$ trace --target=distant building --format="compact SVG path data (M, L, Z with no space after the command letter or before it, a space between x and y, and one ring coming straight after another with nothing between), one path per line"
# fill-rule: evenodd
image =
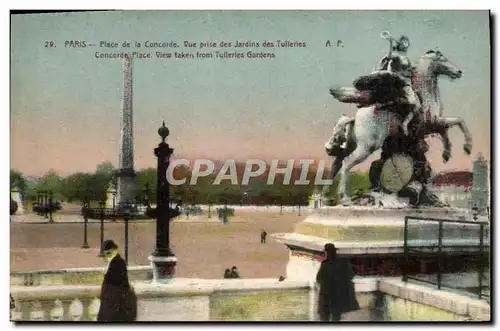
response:
M487 215L490 201L489 190L489 166L487 161L479 154L473 162L473 167L472 172L468 171L453 171L441 172L434 177L430 186L431 191L438 196L442 202L448 203L452 207L465 208L471 210L474 206L478 206L478 211L480 215Z
M472 172L468 171L450 171L446 172L442 172L436 175L433 179L430 188L434 194L436 194L442 202L446 203L453 207L470 209L472 207L471 202L472 197L471 193L473 178Z
M488 213L489 201L489 168L488 163L480 153L476 159L473 163L473 175L472 196L472 200L473 206L477 206L479 214L484 215Z
M324 196L322 188L318 187L316 187L313 192L313 193L309 198L309 207L314 209L321 208L326 205L325 196Z

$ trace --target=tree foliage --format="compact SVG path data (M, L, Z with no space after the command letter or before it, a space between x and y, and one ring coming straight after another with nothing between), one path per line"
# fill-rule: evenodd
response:
M300 178L301 168L293 169L290 185L283 185L283 174L277 174L273 185L267 185L268 172L269 168L260 176L251 178L247 186L241 184L244 165L237 164L237 170L238 184L234 184L229 180L222 180L220 185L213 185L216 174L198 178L196 185L190 185L191 175L190 169L185 166L179 166L174 169L173 175L176 180L186 178L184 185L170 185L171 200L176 203L181 201L183 205L202 204L264 205L307 205L310 197L315 188L314 183L316 169L311 167L307 176L310 181L309 185L293 185ZM47 172L42 178L29 180L19 171L11 170L11 187L17 185L24 194L24 199L35 200L37 190L51 190L54 194L54 199L77 203L81 203L86 197L91 200L100 200L106 198L106 191L112 182L116 186L116 170L108 160L98 165L93 173L86 173L78 172L62 178L54 171ZM149 168L136 171L137 196L143 201L146 195L150 203L156 203L156 194L157 172L155 168ZM349 175L349 195L353 195L360 191L366 192L370 186L368 173L354 172ZM328 196L334 201L338 201L337 191L338 183L337 177L329 189Z

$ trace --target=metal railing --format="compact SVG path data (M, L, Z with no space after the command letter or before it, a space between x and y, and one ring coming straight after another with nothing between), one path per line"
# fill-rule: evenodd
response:
M403 280L407 281L424 283L436 286L438 290L445 289L468 295L472 295L481 299L490 300L490 266L489 262L490 242L490 232L489 223L477 221L454 220L412 217L405 217L404 232L404 253L407 264L403 270ZM419 261L418 269L409 270L409 261Z

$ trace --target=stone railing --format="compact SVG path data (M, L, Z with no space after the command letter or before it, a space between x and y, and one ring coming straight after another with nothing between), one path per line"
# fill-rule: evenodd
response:
M281 282L274 279L227 279L221 280L177 279L169 284L155 284L143 281L133 283L138 299L138 321L296 321L317 320L317 289L310 281L288 280ZM418 320L453 321L476 320L490 320L490 305L486 302L423 286L404 283L399 279L355 278L356 294L361 310L343 315L343 320L360 321L393 320L405 321ZM11 293L16 305L11 312L11 319L15 321L95 321L99 308L100 285L47 285L30 287L22 286L11 286Z
M490 304L483 300L474 299L470 297L422 285L407 283L395 278L392 279L381 279L378 283L378 289L381 296L379 300L384 320L399 321L491 321L490 308Z
M15 303L15 307L11 312L11 319L15 321L92 321L96 319L100 303L98 298L100 293L100 286L96 285L63 285L61 286L12 287L12 293Z
M138 298L138 321L286 321L316 320L316 303L317 299L315 287L308 282L287 280L280 282L274 279L235 279L213 280L177 279L171 283L162 285L149 282L135 282L133 285ZM31 287L14 286L10 289L16 305L11 312L11 320L19 321L95 321L99 308L99 285L48 285ZM362 308L371 308L374 303L375 282L359 280L356 284L358 299ZM370 320L369 312L362 310L355 319Z
M101 285L104 275L105 267L100 268L78 268L51 270L43 270L16 272L10 273L10 286L26 286L61 285ZM130 281L140 281L152 279L152 268L149 266L128 266L128 274Z

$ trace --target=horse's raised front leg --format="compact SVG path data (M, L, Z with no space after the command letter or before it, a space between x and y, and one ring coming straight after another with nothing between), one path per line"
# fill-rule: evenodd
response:
M438 120L438 121L441 127L442 126L446 131L454 126L458 126L462 132L463 133L465 142L463 146L463 150L464 150L466 154L470 155L472 150L472 137L470 132L467 126L463 120L463 119L456 117L443 117Z
M363 145L358 145L355 150L343 160L342 166L340 170L340 177L338 191L341 202L343 206L347 206L351 204L351 200L348 195L347 186L349 171L355 166L363 162L373 151L369 146Z
M444 131L440 133L440 137L443 144L443 148L442 157L444 163L447 163L451 157L451 144L447 130L442 130Z

